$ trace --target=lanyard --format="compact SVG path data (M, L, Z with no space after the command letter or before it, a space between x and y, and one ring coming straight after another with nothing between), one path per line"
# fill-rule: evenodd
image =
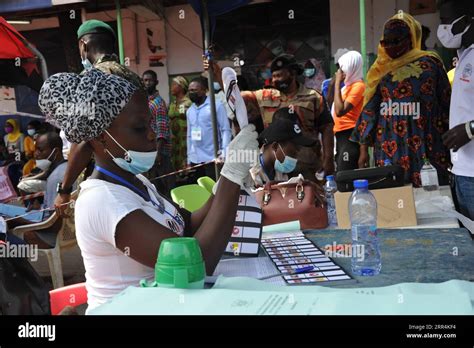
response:
M129 188L142 197L145 201L149 201L155 206L156 206L161 214L165 213L173 219L179 225L184 229L184 221L179 213L176 215L171 214L166 210L163 202L157 198L160 203L156 203L150 196L148 192L146 193L137 188L126 180L119 176L101 167L96 164L95 167L98 171L120 182Z

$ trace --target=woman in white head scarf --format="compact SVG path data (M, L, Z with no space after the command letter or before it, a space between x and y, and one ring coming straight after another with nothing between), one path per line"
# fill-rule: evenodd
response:
M334 102L332 108L332 112L334 120L334 132L336 139L336 156L337 170L349 170L358 168L359 148L358 144L348 140L361 113L364 99L365 85L363 81L363 63L361 54L356 51L350 51L340 57L338 61L340 68L336 73L335 78L335 85ZM344 87L338 88L343 80Z

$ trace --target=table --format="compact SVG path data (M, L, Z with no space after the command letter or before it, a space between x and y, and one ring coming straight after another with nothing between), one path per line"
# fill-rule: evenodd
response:
M469 231L463 228L447 229L439 229L428 228L424 229L380 229L379 234L382 258L382 270L379 275L372 277L354 277L358 280L358 284L336 285L330 285L336 287L375 287L391 285L405 282L428 283L437 283L454 279L474 281L474 242L470 235ZM306 236L322 249L326 245L351 243L351 230L306 230ZM334 261L350 273L351 258L337 257Z

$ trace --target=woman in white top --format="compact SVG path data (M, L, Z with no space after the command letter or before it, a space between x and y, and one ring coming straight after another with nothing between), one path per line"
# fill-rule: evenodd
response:
M163 239L182 236L194 236L199 242L205 262L207 274L212 274L230 238L235 220L240 187L253 163L226 162L222 170L216 194L210 198L203 208L191 214L167 201L141 173L148 171L152 166L156 157L156 138L150 127L150 116L146 94L131 83L117 76L105 74L94 68L81 75L62 73L51 76L45 83L40 91L39 104L49 122L63 130L69 141L74 142L88 141L94 152L96 167L90 178L81 184L81 191L76 204L75 218L77 239L85 263L89 310L103 303L129 286L137 286L142 278L152 279L159 246ZM228 146L230 151L258 149L257 134L252 126L247 126ZM61 105L71 106L65 113Z

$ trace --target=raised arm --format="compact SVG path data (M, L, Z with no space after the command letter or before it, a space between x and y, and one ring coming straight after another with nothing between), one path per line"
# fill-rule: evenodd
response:
M249 173L248 171L253 163L233 161L225 163L223 167L215 196L201 209L191 215L191 228L187 225L186 230L191 229L200 245L205 262L207 274L211 275L220 259L230 238L235 220L241 184ZM158 223L141 210L136 210L121 220L117 226L115 236L116 247L123 251L128 251L130 257L147 266L154 267L160 244L163 239L177 237L174 233L164 226ZM229 145L229 150L258 150L257 135L254 126L250 125L242 130L239 134Z
M74 142L71 147L68 159L67 167L62 183L62 188L67 189L71 188L81 173L87 166L91 159L92 153L92 148L87 142L83 142L75 145ZM56 211L59 215L64 217L66 215L65 211L68 205L62 205L70 201L70 194L58 194L55 200Z

